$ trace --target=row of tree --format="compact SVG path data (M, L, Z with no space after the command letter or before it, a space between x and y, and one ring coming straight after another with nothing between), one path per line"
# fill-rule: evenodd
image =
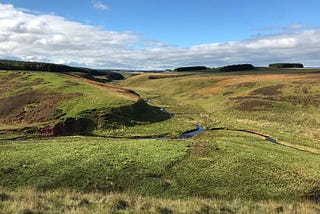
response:
M192 71L204 71L210 69L210 70L215 69L218 71L224 72L243 71L248 71L253 70L256 68L251 64L237 64L235 65L229 65L218 68L210 68L203 66L198 66L184 67L180 67L173 70L176 71L183 72ZM304 67L303 64L299 63L276 63L268 65L271 68L302 68Z
M254 66L250 64L239 64L237 65L230 65L219 68L215 68L219 71L225 72L236 71L253 70L254 68ZM210 68L203 66L192 66L190 67L180 67L173 70L176 71L180 72L193 71L205 71L209 69L213 70L212 69L214 68Z
M71 72L84 73L86 78L93 79L94 79L94 76L105 76L110 80L117 80L124 79L123 75L120 74L115 72L109 71L92 69L88 68L75 67L59 64L48 63L40 62L29 62L25 61L7 60L0 60L0 70L11 70L32 71L39 71L68 73Z
M273 63L275 64L270 64L269 67L274 68L302 68L304 67L303 64L299 63Z
M68 66L60 64L47 63L39 62L28 62L24 61L6 60L0 60L0 69L3 70L17 70L34 71L38 71L57 72L81 72L86 73L91 71L87 70L80 68Z

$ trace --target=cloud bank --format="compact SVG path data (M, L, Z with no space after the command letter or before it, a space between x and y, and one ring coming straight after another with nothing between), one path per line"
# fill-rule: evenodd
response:
M293 31L261 36L255 36L246 40L206 44L183 48L157 41L145 39L133 32L115 32L84 24L70 21L58 16L45 14L35 14L7 4L0 4L0 58L11 58L24 60L41 61L87 66L97 68L145 69L163 69L183 66L202 65L215 67L229 64L250 63L257 65L267 65L274 62L299 62L309 66L320 66L320 31L316 29L299 30L304 26L298 26L299 31Z

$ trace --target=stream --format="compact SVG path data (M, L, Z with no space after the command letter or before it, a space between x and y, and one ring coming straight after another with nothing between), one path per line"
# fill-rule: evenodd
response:
M208 130L204 129L201 125L202 124L196 123L197 129L190 131L184 133L177 138L180 139L184 139L191 138L196 135L203 132L207 131L220 130L227 130L232 131L243 132L256 135L263 137L264 137L264 139L270 142L277 144L279 144L279 142L275 139L267 135L253 131L249 130L236 129L220 128L216 128ZM165 108L161 107L160 110L161 111L168 114L172 119L174 116L174 114L169 113Z
M196 124L197 128L198 129L184 133L179 137L179 139L183 139L190 138L198 134L207 131L198 123Z

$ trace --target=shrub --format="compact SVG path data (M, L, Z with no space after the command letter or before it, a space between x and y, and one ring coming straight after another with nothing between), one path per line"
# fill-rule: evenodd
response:
M129 207L129 203L125 200L119 197L117 197L113 198L110 202L110 207L112 211L116 211L123 210L127 209Z
M90 205L90 201L86 198L85 198L81 200L79 204L79 207L88 206Z
M237 71L252 70L254 69L254 66L250 64L240 64L236 65L231 65L225 66L221 68L220 67L220 71L227 72Z
M11 199L11 198L8 194L4 193L1 193L0 196L0 201L6 201Z
M165 207L157 207L156 209L159 214L173 214L174 213L172 209Z
M269 64L269 67L274 68L302 68L304 67L303 64L299 63L276 63L272 64Z

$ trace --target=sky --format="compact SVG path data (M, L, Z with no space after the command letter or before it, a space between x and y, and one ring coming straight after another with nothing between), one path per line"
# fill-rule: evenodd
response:
M185 66L200 66L216 67L233 64L250 63L257 66L266 66L271 63L282 62L298 62L311 67L320 65L320 16L318 11L320 7L320 0L70 0L66 1L56 0L0 0L0 59L14 59L30 61L40 61L96 68L108 68L146 70L170 69Z

